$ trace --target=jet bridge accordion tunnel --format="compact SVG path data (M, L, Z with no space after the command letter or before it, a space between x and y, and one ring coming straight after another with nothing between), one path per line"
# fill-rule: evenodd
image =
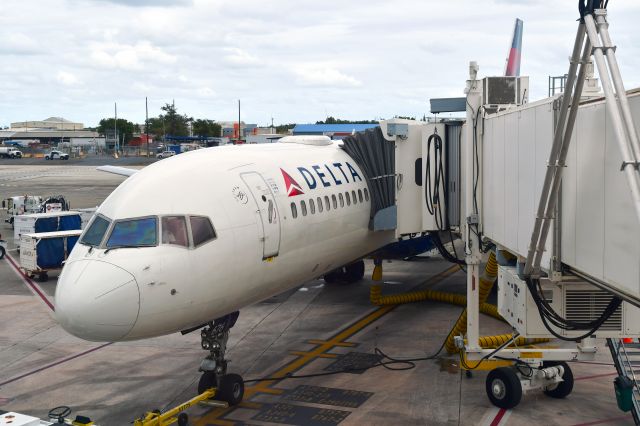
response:
M372 231L394 231L397 239L410 238L427 232L446 231L458 226L460 221L460 147L462 132L462 121L455 120L432 122L398 119L380 121L380 127L357 133L343 139L343 148L361 168L366 177L372 197L369 226Z

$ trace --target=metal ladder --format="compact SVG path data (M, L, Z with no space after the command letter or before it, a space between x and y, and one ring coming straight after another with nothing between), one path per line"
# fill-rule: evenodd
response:
M631 343L625 343L620 339L607 339L607 341L618 375L628 377L633 383L633 388L632 395L633 407L631 411L636 424L640 424L640 386L638 382L640 378L640 344L637 339Z
M588 60L592 54L598 69L606 101L606 108L611 121L623 160L620 171L625 174L628 183L638 219L640 222L640 143L634 124L625 90L615 54L616 47L612 44L608 30L606 3L603 7L603 0L583 0L580 8L581 16L570 64L565 92L562 99L559 117L556 127L529 248L523 273L524 277L539 277L541 260L545 249L546 241L557 200L566 159L585 80Z

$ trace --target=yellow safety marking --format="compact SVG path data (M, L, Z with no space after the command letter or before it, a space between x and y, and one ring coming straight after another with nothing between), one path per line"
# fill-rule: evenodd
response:
M248 401L244 401L239 404L240 407L252 409L258 409L262 408L263 404L261 403L252 402Z
M316 355L320 358L328 358L333 359L338 357L338 355L336 354L318 354L320 355ZM302 356L308 354L308 352L302 351L290 351L289 353L292 355Z
M533 359L538 358L543 358L543 352L524 351L520 351L520 353L519 357L522 358L529 358Z
M345 342L342 342L340 343L336 343L335 346L342 347L354 347L358 345L354 343ZM326 341L324 340L312 339L307 341L308 343L313 344L320 345L326 343Z
M245 388L244 398L249 398L258 393L273 393L276 389L271 388L276 382L297 371L314 360L321 357L336 347L355 347L356 343L345 341L359 332L398 306L399 305L386 305L378 308L366 315L331 338L326 340L313 339L306 342L319 346L309 351L303 352L294 359L267 377L277 380L264 380ZM219 419L234 407L224 409L220 408L213 409L202 417L194 421L194 426L205 426L209 425L232 426L235 422ZM434 284L459 271L459 267L455 265L433 276L419 284L415 287L430 284Z

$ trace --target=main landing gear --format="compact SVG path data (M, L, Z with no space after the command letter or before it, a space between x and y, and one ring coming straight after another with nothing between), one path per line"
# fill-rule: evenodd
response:
M360 260L353 263L349 264L325 274L323 278L327 284L331 284L341 282L350 284L359 281L363 278L365 269L364 260Z
M198 393L201 394L212 387L217 389L215 399L226 402L231 406L239 404L242 400L244 393L244 382L241 376L237 374L227 374L227 361L225 358L226 347L230 330L235 324L240 313L236 311L215 320L203 328L201 332L201 345L204 350L208 350L211 353L201 362L200 369L203 373L198 384Z

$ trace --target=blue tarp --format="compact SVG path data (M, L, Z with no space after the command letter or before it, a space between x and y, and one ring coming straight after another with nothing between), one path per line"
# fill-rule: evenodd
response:
M64 238L53 238L41 239L36 248L37 258L37 265L42 269L47 269L60 268L65 259L64 242Z
M61 216L60 218L59 227L58 231L75 230L81 229L81 219L80 215L70 215L68 216Z
M34 229L35 233L49 232L53 232L58 231L58 217L51 217L49 218L38 218L35 223Z
M79 237L75 236L77 237L69 237L67 240L67 256L70 254L73 249L79 238Z

